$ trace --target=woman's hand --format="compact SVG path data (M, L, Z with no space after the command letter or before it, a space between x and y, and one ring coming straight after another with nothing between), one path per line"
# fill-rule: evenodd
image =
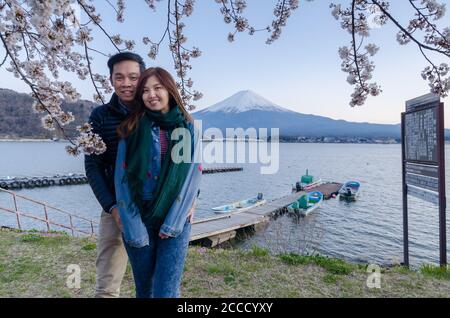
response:
M168 235L161 233L159 233L159 237L162 239L165 239L169 237Z
M197 200L195 200L191 208L188 213L188 217L191 224L192 224L194 216L195 208L196 208ZM169 237L169 236L160 232L159 235L159 236L161 239L165 239Z

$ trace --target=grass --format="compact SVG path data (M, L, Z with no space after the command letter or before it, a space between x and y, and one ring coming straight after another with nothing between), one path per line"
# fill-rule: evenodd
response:
M96 248L96 243L91 242L86 244L81 248L85 251L95 250Z
M269 254L269 250L266 248L262 248L256 245L253 245L251 248L251 254L256 257L260 257L263 258L268 256Z
M37 234L30 233L30 234L23 235L20 239L21 242L40 242L44 240L45 239L41 236L40 236Z
M294 254L296 253L288 253L286 254L280 254L279 256L281 260L287 264L292 265L299 265L314 264L319 266L323 268L328 272L332 274L339 275L347 275L351 273L354 269L359 268L355 265L352 265L341 260L337 259L329 258L324 256L318 255L309 256Z
M427 276L443 280L450 280L450 267L448 264L447 267L433 266L435 265L424 264L426 265L422 265L420 269L421 273Z
M336 284L339 278L337 276L329 274L328 274L324 276L322 280L323 280L324 283L329 284Z
M310 259L306 256L300 255L293 253L288 253L284 254L280 254L279 256L282 261L289 265L305 265L309 263L310 263Z
M411 271L401 267L388 268L381 272L381 288L367 288L368 279L367 266L356 265L340 260L317 255L306 256L290 253L273 255L266 249L256 246L248 250L215 248L209 249L191 246L188 252L181 289L181 297L245 297L250 298L273 297L289 298L294 297L449 297L450 283L448 272L431 266L425 266L419 271ZM95 275L96 241L91 238L73 238L57 233L50 235L37 232L22 232L1 230L0 235L0 297L94 297ZM79 289L69 288L66 284L69 274L67 270L70 264L78 265L81 270L81 285ZM134 297L134 285L131 270L129 265L122 283L121 297Z

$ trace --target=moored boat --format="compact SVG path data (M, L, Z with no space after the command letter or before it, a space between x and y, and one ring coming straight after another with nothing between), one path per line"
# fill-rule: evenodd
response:
M246 199L229 204L212 208L212 210L216 213L222 213L220 214L229 213L241 212L251 208L262 205L266 203L266 199L263 199L263 195L262 193L258 193L257 197L253 198Z
M359 194L360 188L360 183L356 181L347 181L341 188L339 191L339 196L340 200L353 201L355 201Z
M318 191L314 191L302 195L299 199L290 204L287 208L288 212L298 215L302 216L306 216L315 210L320 207L323 201L323 194Z
M294 187L293 185L292 191L293 193L303 191L310 190L315 187L321 184L322 184L322 180L318 179L313 176L308 174L308 170L307 168L306 173L306 174L302 176L300 181L296 183Z

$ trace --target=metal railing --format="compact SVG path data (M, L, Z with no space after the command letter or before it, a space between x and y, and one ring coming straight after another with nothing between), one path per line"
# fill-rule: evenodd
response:
M64 229L70 230L72 236L75 236L75 233L79 233L87 235L95 236L94 225L98 225L98 222L93 221L86 218L75 215L61 209L52 206L46 203L40 202L4 189L0 188L0 193L5 193L10 195L13 201L14 205L14 209L11 209L0 206L0 212L5 212L15 214L17 222L17 228L22 231L21 217L33 219L42 222L46 223L47 231L51 232L51 225L57 226ZM41 217L24 212L19 210L17 200L19 198L43 207L43 210L45 215L45 219ZM48 213L50 209L55 211L58 213L68 216L69 221L70 225L60 224L50 220ZM74 220L82 220L90 224L90 232L74 227Z

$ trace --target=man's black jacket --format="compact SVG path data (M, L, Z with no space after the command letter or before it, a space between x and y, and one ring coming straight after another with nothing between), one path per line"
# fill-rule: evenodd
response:
M127 113L123 107L119 105L119 101L118 96L114 93L109 103L95 108L90 115L89 121L93 128L93 132L99 135L106 144L106 152L99 155L85 155L85 171L91 187L97 199L105 212L109 213L112 206L116 204L114 185L114 174L117 149L119 139L116 130L118 126L126 117Z

